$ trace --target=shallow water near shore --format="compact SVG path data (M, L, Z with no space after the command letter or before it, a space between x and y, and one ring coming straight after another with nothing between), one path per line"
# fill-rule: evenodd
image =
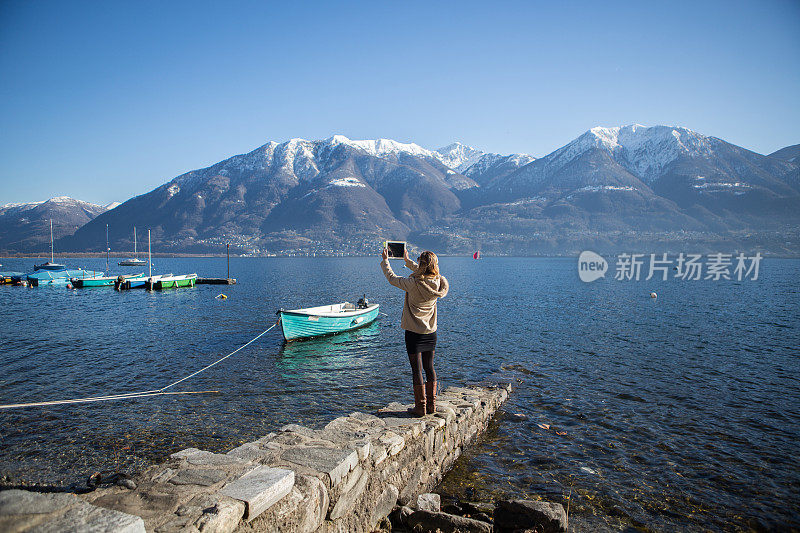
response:
M541 498L568 505L572 530L617 530L632 526L652 530L774 530L800 527L800 310L800 260L765 259L758 281L579 281L574 259L444 258L440 261L452 292L441 301L436 366L442 387L487 379L511 381L516 389L480 444L469 448L440 487L444 496L484 500L499 496ZM224 362L174 388L183 391L214 390L218 393L0 411L0 473L15 483L71 484L98 470L134 471L189 446L221 452L292 422L316 427L351 411L372 411L392 401L411 402L410 378L399 321L403 293L385 283L376 258L236 258L230 263L236 286L207 286L161 292L1 287L0 404L159 389L234 350L274 323L276 310L358 299L365 292L389 316L352 333L284 345L277 328ZM224 277L225 258L157 259L157 270ZM33 260L3 259L3 270L29 270ZM103 269L105 259L67 260L68 265Z

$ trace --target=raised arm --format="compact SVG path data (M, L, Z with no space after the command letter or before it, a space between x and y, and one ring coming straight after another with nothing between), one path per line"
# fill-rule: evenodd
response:
M415 262L409 258L407 247L404 252L404 256L405 266L409 269L415 272L418 268L420 266Z
M385 250L380 264L383 272L387 280L390 284L399 288L405 291L409 291L414 285L414 281L410 279L398 276L394 273L389 263L386 251Z

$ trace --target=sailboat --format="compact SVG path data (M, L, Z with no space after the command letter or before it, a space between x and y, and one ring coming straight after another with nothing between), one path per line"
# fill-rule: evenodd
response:
M113 283L116 290L123 290L147 288L152 287L157 281L163 277L172 277L172 273L152 276L152 267L150 241L150 230L148 230L148 261L145 263L148 264L148 276L140 275L129 277L121 276Z
M51 254L51 260L40 265L34 265L34 271L40 270L57 271L61 271L66 270L66 266L62 264L55 263L54 260L53 233L53 224L51 218L50 223L50 232Z
M118 265L121 266L142 266L148 263L144 260L138 258L137 245L136 232L136 228L134 225L134 258L130 258L119 262Z

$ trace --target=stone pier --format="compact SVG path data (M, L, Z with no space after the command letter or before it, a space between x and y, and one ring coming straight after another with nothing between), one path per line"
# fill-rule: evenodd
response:
M42 494L19 490L0 491L0 531L30 531L219 532L244 531L290 532L371 532L396 506L416 502L419 495L433 489L461 454L463 447L473 442L509 395L510 384L485 387L449 387L439 395L437 412L418 419L407 415L407 405L393 403L373 414L355 413L335 419L319 430L293 424L222 454L191 448L174 453L166 463L148 469L123 485L100 489L84 495L62 494Z

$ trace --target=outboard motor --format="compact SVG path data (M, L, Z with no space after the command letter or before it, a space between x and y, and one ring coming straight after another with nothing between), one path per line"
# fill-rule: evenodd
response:
M366 294L364 294L364 295L357 303L357 308L360 309L364 309L368 307L369 306L369 302L366 296Z

